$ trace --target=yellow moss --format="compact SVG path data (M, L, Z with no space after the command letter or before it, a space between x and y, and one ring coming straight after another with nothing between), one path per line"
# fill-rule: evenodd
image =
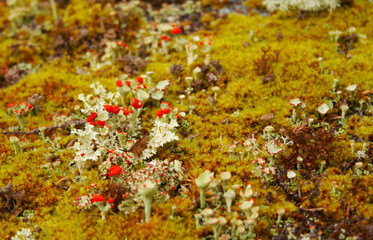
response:
M365 141L372 141L373 139L373 123L371 119L371 117L365 117L361 118L357 116L353 116L347 123L347 129L349 134L357 136Z
M331 13L312 13L308 19L296 20L293 13L277 13L267 17L231 14L210 24L211 29L208 33L214 39L211 59L219 59L227 75L227 84L216 83L220 88L215 106L207 98L214 95L210 86L203 91L194 92L195 114L188 114L185 119L192 125L185 129L188 135L176 144L184 150L184 155L172 154L167 147L158 154L163 158L180 159L188 171L186 177L192 180L205 170L214 171L217 177L222 171L230 171L233 176L229 184L242 184L251 183L256 193L257 206L261 206L257 230L264 234L277 218L277 209L285 208L285 219L295 219L299 207L308 208L322 208L327 217L339 221L345 217L347 206L369 220L373 217L372 199L371 176L357 177L339 168L345 162L354 158L349 145L350 136L356 137L366 142L372 141L373 129L371 116L347 116L346 131L335 145L339 149L335 154L336 162L328 162L326 173L321 179L318 197L308 197L315 187L308 179L297 183L301 187L302 203L293 203L276 183L263 183L251 174L251 162L232 159L218 140L221 136L224 146L237 141L239 146L251 134L259 135L266 125L273 124L276 132L290 128L290 122L285 119L291 116L292 109L288 102L290 98L300 97L306 104L307 117L314 117L317 121L323 118L314 110L323 102L322 97L330 97L334 78L340 78L340 90L353 83L359 84L359 91L373 88L373 72L371 51L373 22L368 20L373 11L369 3L357 0L353 8L337 9ZM143 208L128 216L121 214L109 215L107 221L102 221L97 207L83 212L72 206L73 198L87 193L89 184L96 182L101 190L107 187L107 181L100 179L97 169L86 172L84 182L74 182L77 173L70 170L69 164L74 155L73 151L64 149L59 153L62 164L51 168L50 176L39 167L49 162L46 155L55 152L50 144L44 142L37 136L18 136L25 144L24 153L15 156L8 137L0 134L0 165L5 167L0 168L0 188L12 180L15 190L26 190L26 196L22 204L23 209L32 209L36 213L32 224L37 224L44 230L37 236L41 239L119 239L125 236L129 239L196 239L211 234L211 227L196 230L193 216L195 209L190 199L175 198L169 203L156 203L153 207L153 217L149 224L138 224L143 218ZM75 105L82 105L77 98L79 93L88 94L93 92L88 85L97 81L110 91L115 91L115 75L122 72L117 65L86 75L77 73L76 67L83 69L86 62L75 56L70 56L45 63L45 56L38 56L38 52L51 53L46 44L39 49L33 48L25 41L1 37L0 50L3 54L0 60L0 65L28 62L34 65L44 62L37 72L26 76L16 84L0 90L0 123L3 131L18 124L15 116L6 114L8 104L12 102L22 102L35 93L42 95L42 109L39 115L26 117L26 130L54 125L52 118L54 114L71 114ZM66 9L61 11L65 27L69 28L86 26L93 37L104 33L100 26L100 18L109 21L109 11L98 4L75 0L70 2ZM189 107L180 105L178 96L187 86L183 78L179 82L168 72L171 64L176 63L185 65L185 57L173 52L168 59L157 55L139 75L149 71L154 71L153 79L155 83L165 79L173 81L165 100L184 111L188 111ZM336 52L336 44L329 41L328 31L337 30L345 31L350 26L357 27L357 32L367 35L365 42L358 42L346 57ZM272 82L263 83L263 76L254 69L261 67L256 63L263 57L263 49L270 48L270 52L279 51L278 60L269 65L275 77ZM10 237L26 225L14 217L0 213L1 237ZM61 137L60 145L64 147L74 138L61 129L52 133L51 138ZM70 191L57 188L52 184L67 176ZM184 219L169 220L172 204L177 204L176 215ZM150 111L142 117L147 120L153 119L157 106L149 106ZM260 120L261 115L272 112L275 118L269 122ZM336 197L332 195L332 181L336 182L341 195ZM31 40L40 43L53 43L54 38L47 39L35 37ZM221 3L205 1L204 5L211 4L219 9ZM28 38L29 33L20 30L18 37ZM273 201L266 201L269 191L275 196ZM20 44L16 54L11 48L14 43ZM4 27L6 22L0 14L0 29ZM213 15L207 13L202 21L208 22ZM192 193L198 197L198 189L193 185ZM340 109L334 108L330 114L340 114ZM150 121L144 124L145 129L150 129L152 125ZM186 69L184 77L191 75L191 69ZM72 30L72 37L77 37L78 31ZM342 93L342 99L349 98L348 94ZM5 199L1 198L0 206L5 205ZM363 143L357 143L356 148L361 149ZM276 38L280 31L283 39ZM79 46L79 52L87 46ZM231 116L238 110L239 116ZM7 11L0 7L1 14ZM201 30L200 35L208 32Z

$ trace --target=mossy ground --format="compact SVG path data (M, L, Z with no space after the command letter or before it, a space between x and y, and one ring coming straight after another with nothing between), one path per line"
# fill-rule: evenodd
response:
M241 143L252 134L260 134L265 126L272 125L277 129L291 129L290 122L285 119L292 115L288 99L299 97L307 104L306 113L318 120L322 120L316 109L330 93L334 78L338 78L342 87L355 83L359 85L359 91L373 89L373 37L372 4L367 1L356 1L352 8L339 8L332 12L313 13L305 19L296 19L294 13L279 13L264 17L254 14L248 16L235 14L208 23L209 30L202 30L198 35L209 34L213 39L212 59L218 59L226 72L227 81L217 83L220 88L215 106L211 105L207 98L214 95L211 88L194 93L196 110L184 118L191 124L186 130L190 138L181 137L177 145L182 147L182 154L163 149L157 156L164 158L181 160L187 169L187 178L194 180L204 169L217 173L231 171L234 183L252 183L258 206L269 206L260 211L261 217L256 228L257 236L268 238L269 228L276 220L278 206L286 210L285 217L295 222L309 213L300 212L298 208L323 208L323 213L316 225L327 235L326 229L331 223L362 216L371 225L373 213L371 184L373 177L369 175L357 178L352 176L352 170L342 172L339 167L353 157L349 149L349 139L352 135L367 142L373 140L373 125L371 116L353 116L347 122L347 131L339 137L335 145L334 162L328 163L326 173L320 180L318 197L307 196L314 188L311 178L297 180L302 192L301 204L291 201L283 190L275 184L265 184L251 174L251 162L243 162L228 157L227 148L222 148L218 138L222 137L223 144ZM93 182L105 187L105 181L100 179L96 169L88 172L84 183L71 183L78 173L70 170L68 165L75 154L65 146L73 139L67 130L55 130L48 135L52 140L61 136L61 149L57 150L34 135L19 135L20 140L25 143L24 152L15 156L8 135L0 134L0 188L11 181L16 190L25 190L26 194L21 207L32 210L36 213L30 225L0 211L0 238L9 238L22 228L37 224L42 230L37 236L41 239L150 239L195 239L206 235L210 228L196 229L193 215L196 210L190 198L184 198L178 195L168 203L158 203L153 206L153 216L149 224L139 224L144 214L142 209L127 216L121 214L108 216L107 220L101 220L99 212L96 208L86 211L80 211L72 205L75 196L86 194L88 184ZM43 126L53 126L52 115L71 115L75 106L81 104L77 98L79 93L91 93L90 84L97 81L111 91L115 90L115 75L123 73L120 69L114 67L86 75L76 73L76 68L85 64L78 54L47 61L47 56L52 54L49 49L31 47L25 43L25 38L6 38L2 35L0 45L0 65L25 62L35 65L43 63L37 72L26 76L17 83L0 90L0 126L3 131L18 124L16 118L7 114L7 105L12 102L21 102L36 93L43 96L41 114L26 117L26 128L30 130ZM185 83L178 83L168 71L172 63L180 63L186 58L174 53L169 60L158 55L157 61L150 62L144 71L154 71L154 80L171 79L174 83L166 97L173 105L187 112L188 107L178 104L178 92L186 87ZM108 16L98 5L71 4L66 8L63 20L66 26L87 25L92 35L97 34L93 20L99 15ZM329 31L336 30L343 31L350 27L355 27L358 33L366 35L364 42L359 41L347 56L337 52L335 43L330 42ZM264 84L261 75L257 73L255 62L262 57L263 49L268 49L272 53L278 51L278 59L270 63L270 71L275 75L275 80ZM60 155L62 164L53 168L50 176L39 167L48 162L47 155L56 152ZM57 188L54 184L65 176L69 179L70 191ZM331 195L332 182L337 180L341 194L338 198ZM275 118L267 122L260 120L261 115L272 112ZM171 207L176 202L176 221L169 218ZM272 202L265 201L269 191L276 195L276 200ZM13 44L25 44L16 52L9 46ZM51 41L41 35L38 43L47 44ZM360 232L351 223L351 236ZM194 187L192 192L196 198L199 191ZM6 9L2 3L1 11L6 17ZM0 209L5 203L5 197L0 200ZM239 116L231 116L235 111L239 111ZM340 114L339 108L331 113ZM356 148L361 148L362 143L357 143ZM152 118L149 113L144 119ZM249 38L250 30L254 34ZM81 52L84 46L76 50ZM319 164L313 167L319 169Z

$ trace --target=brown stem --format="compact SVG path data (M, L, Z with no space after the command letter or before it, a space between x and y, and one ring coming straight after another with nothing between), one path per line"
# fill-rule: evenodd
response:
M65 128L71 126L71 124L74 124L76 126L81 126L85 124L86 122L86 120L78 121L80 120L73 120L57 126L50 126L45 129L45 131L53 130L59 128ZM1 133L6 134L26 134L26 135L30 134L34 134L38 135L40 132L39 128L38 128L28 132L23 131L15 132L4 131Z
M350 208L351 201L349 201L348 204L346 212L346 220L349 220L349 216Z
M323 208L317 208L307 209L299 207L296 208L302 211L311 212L321 212L325 209Z

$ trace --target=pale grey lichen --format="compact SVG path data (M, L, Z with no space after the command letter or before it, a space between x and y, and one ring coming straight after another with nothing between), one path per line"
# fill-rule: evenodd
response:
M263 5L270 11L274 11L278 10L283 11L297 10L310 11L331 10L332 10L340 6L340 0L264 0Z

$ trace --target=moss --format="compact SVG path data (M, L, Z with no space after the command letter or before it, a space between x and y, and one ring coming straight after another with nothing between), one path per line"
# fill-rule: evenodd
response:
M206 89L193 91L195 109L193 114L188 114L185 118L191 125L179 131L187 134L175 146L182 147L183 155L166 147L158 153L157 157L181 160L188 171L186 178L192 182L204 170L213 170L216 176L222 171L230 171L233 177L229 184L251 183L256 193L257 205L262 206L256 230L257 236L267 236L277 217L277 209L284 208L286 212L284 218L295 221L307 219L298 208L322 210L317 224L325 229L331 224L343 221L349 212L350 219L360 215L369 223L373 217L371 175L357 177L353 172L353 165L357 160L350 148L350 138L356 141L356 149L362 149L362 142L373 141L372 116L358 116L360 92L373 88L373 73L371 50L373 43L372 22L368 20L373 10L367 1L357 1L352 8L341 8L329 13L313 13L306 19L296 20L293 13L275 13L266 18L255 14L248 16L233 14L210 23L210 29L201 31L198 35L209 34L213 39L213 49L210 59L218 59L226 72L225 79L212 84L206 84ZM68 128L49 132L50 139L60 138L61 149L55 149L35 135L18 136L24 145L24 153L15 156L7 135L0 134L0 164L7 167L0 168L0 188L11 181L16 190L25 190L26 195L22 202L22 208L35 210L33 222L42 228L37 238L44 239L119 239L125 236L129 239L197 239L211 234L211 228L196 229L193 215L196 210L191 199L176 196L168 203L158 203L154 206L153 217L149 224L137 224L143 220L143 209L129 215L109 214L107 221L102 221L96 208L81 212L71 204L76 196L86 194L88 185L96 182L101 190L107 187L107 181L100 179L97 169L84 173L85 181L77 181L77 173L68 166L75 153L65 148L74 137L69 135ZM71 114L75 105L82 105L77 98L79 93L88 94L93 92L88 85L97 81L110 91L115 91L114 79L117 74L122 72L118 63L88 75L77 73L77 68L84 70L87 62L79 57L91 42L98 42L105 32L105 28L100 28L101 20L118 30L118 23L113 23L108 9L99 3L93 4L83 1L71 1L67 8L60 11L65 29L54 30L38 37L31 37L27 31L20 31L13 39L1 35L0 50L3 54L0 63L10 66L23 62L31 63L34 67L43 63L36 72L23 77L18 83L0 90L0 124L3 131L18 125L15 116L7 115L7 105L12 102L22 102L35 93L43 96L41 103L42 109L38 115L26 117L26 129L30 130L43 126L53 126L53 115ZM224 145L237 143L236 155L245 139L252 134L258 137L266 125L273 125L276 132L294 131L289 119L292 109L287 100L298 97L307 104L305 116L315 118L316 123L324 118L316 110L325 97L333 98L331 92L334 78L340 79L340 91L353 82L359 85L355 101L350 101L348 94L342 93L342 99L347 99L351 109L347 115L345 132L330 144L335 148L327 157L315 158L315 165L309 169L297 172L301 176L297 180L301 195L299 202L293 200L276 182L264 182L251 174L251 161L240 160L228 157L227 147L223 147L219 140L220 136ZM179 81L169 73L169 67L174 63L185 65L185 56L173 52L168 59L158 54L139 75L152 70L155 83L167 78L173 81L165 100L187 112L189 108L180 104L178 96L187 86L183 78ZM86 26L90 34L85 40L80 39L70 55L46 62L47 58L58 51L50 49L58 34L71 34L72 38L77 39L78 29ZM364 42L359 41L344 55L337 52L335 43L330 42L328 31L337 30L345 31L350 26L356 27L358 32L368 36ZM0 236L8 238L27 225L16 218L0 212ZM60 155L61 164L50 168L49 173L39 167L50 162L48 154ZM295 155L286 161L278 161L281 170L296 169ZM260 63L263 59L263 49L270 49L270 54L280 51L276 59L269 57L268 64ZM0 7L0 29L7 28L6 8ZM212 104L208 99L214 95L211 88L214 84L220 87L216 103ZM158 106L148 105L150 111L143 116L143 120L151 120ZM56 187L56 183L65 177L69 191ZM317 174L321 160L327 161L325 174ZM260 120L261 116L268 113L274 113L274 119L267 121ZM339 197L331 194L334 180L338 185ZM174 203L177 207L174 220L168 219ZM222 3L205 1L204 4L220 8ZM269 74L275 75L273 81L264 82L262 78ZM338 104L329 114L341 115ZM193 185L190 192L198 199L198 190ZM332 130L340 125L335 120L330 120ZM206 14L202 21L209 22L213 15ZM187 68L182 77L191 75L191 69ZM143 125L148 131L152 126L150 121ZM0 197L0 210L6 201ZM39 15L39 23L48 20ZM368 160L362 160L367 171ZM290 149L283 155L290 157ZM134 24L129 29L138 29ZM129 35L134 36L135 32L129 31ZM283 37L277 38L279 31ZM32 39L32 44L24 39Z
M347 125L348 133L351 135L355 135L359 137L361 139L365 141L370 141L370 143L373 139L373 123L369 117L365 117L361 118L356 116L354 116L348 121Z

